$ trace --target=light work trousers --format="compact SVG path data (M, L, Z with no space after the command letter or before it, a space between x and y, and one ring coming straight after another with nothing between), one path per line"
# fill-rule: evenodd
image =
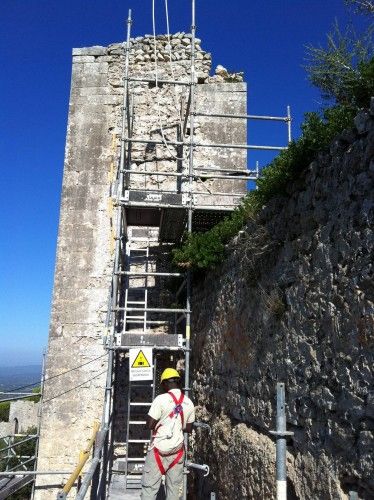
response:
M141 500L155 500L159 491L162 479L162 476L155 458L153 448L147 454L144 466L142 478L142 487ZM166 472L165 478L166 500L179 500L182 494L183 480L183 471L184 453L178 463ZM173 461L176 455L161 457L161 458L165 471Z

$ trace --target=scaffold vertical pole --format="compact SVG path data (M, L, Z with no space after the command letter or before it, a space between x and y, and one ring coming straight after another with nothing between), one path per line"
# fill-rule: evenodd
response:
M193 198L193 178L194 128L195 98L195 40L196 34L195 11L195 0L192 0L191 5L192 9L191 14L191 53L190 98L190 110L189 114L190 126L189 164L188 173L189 200L188 209L188 213L187 230L189 234L192 232ZM191 327L191 277L191 271L187 270L187 278L186 289L187 294L186 305L186 341L185 364L185 392L188 397L190 386L190 349ZM185 470L183 485L183 499L187 500L187 474ZM188 436L185 434L185 453L187 458L188 446Z
M37 438L36 442L34 455L35 455L34 467L34 471L37 471L38 457L40 437L42 418L42 410L44 391L45 380L46 360L46 353L44 349L42 360L41 384L40 389L41 397L40 395L39 403L37 421ZM36 477L32 484L32 490L30 498L33 500L35 495L35 487Z
M287 122L288 140L288 144L291 143L292 139L292 130L291 125L292 121L291 114L291 109L289 105L287 107Z
M131 15L131 9L129 9L127 23L127 33L125 51L125 65L124 84L123 107L120 156L117 196L118 201L123 195L124 173L123 174L126 156L125 149L126 130L128 107L128 79L129 59L130 37L132 20ZM120 260L121 246L123 244L122 231L122 216L123 208L118 203L118 209L116 227L116 238L114 262L114 267L112 291L111 312L111 330L112 336L114 336L116 324L115 320L117 300L119 276L118 272Z
M276 482L277 500L287 500L287 487L286 464L286 424L285 401L285 383L277 383L277 402L276 425Z

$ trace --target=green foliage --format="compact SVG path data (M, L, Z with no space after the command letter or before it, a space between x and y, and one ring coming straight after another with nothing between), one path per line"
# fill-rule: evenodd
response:
M186 236L181 246L173 251L173 262L180 267L199 269L211 269L218 265L224 258L225 245L231 240L246 223L248 219L253 216L274 196L285 195L287 185L301 173L313 160L318 152L330 144L334 137L344 129L350 127L355 113L353 109L345 106L338 106L325 110L323 114L313 113L307 113L302 128L302 134L299 140L292 142L287 150L283 151L262 171L262 175L257 184L258 189L248 193L241 205L229 216L205 233L193 233Z
M29 401L33 401L35 403L39 402L41 396L39 394L41 389L40 386L38 387L33 388L31 392L34 393L38 394L37 395L26 398Z
M25 439L27 435L33 435L37 433L37 427L32 427L27 430L26 435L20 436L14 437L11 444L15 443L21 442L21 443L13 448L17 456L16 457L13 453L8 455L8 451L0 451L0 471L5 471L8 466L8 470L13 468L22 467L19 465L27 459L25 458L17 458L20 457L30 457L34 456L35 451L36 447L36 439L31 439L22 443L21 441ZM3 438L0 443L0 449L9 445ZM33 468L33 461L30 462L24 465L30 470Z
M173 251L173 261L177 266L195 269L212 269L224 259L225 245L245 225L248 218L256 214L273 197L287 194L286 189L290 182L298 177L315 158L318 152L327 147L338 133L352 126L354 117L359 108L369 106L371 96L374 95L374 68L372 26L359 38L349 27L343 34L336 23L333 33L327 34L327 48L308 47L310 64L307 68L311 82L321 90L323 97L333 102L333 106L326 109L320 113L306 113L301 135L297 141L293 141L286 150L282 151L262 172L261 178L257 182L257 190L249 192L239 208L211 229L205 233L195 233L185 236L181 246ZM346 0L362 11L371 12L373 4L372 0Z
M346 106L361 107L367 106L374 89L373 26L369 27L367 31L359 37L350 27L343 34L336 23L333 31L327 35L327 47L321 47L307 46L309 63L306 68L311 83L320 89L323 97L327 100Z
M345 0L345 3L354 7L356 11L356 12L360 13L369 14L374 14L374 1L372 0Z
M10 402L0 402L0 421L7 422L8 422L9 418Z

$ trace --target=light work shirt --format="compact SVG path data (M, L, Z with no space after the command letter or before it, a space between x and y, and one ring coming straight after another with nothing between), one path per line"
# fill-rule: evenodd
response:
M175 403L169 393L165 393L156 397L151 406L148 415L158 422L156 426L154 438L150 448L156 447L162 453L167 454L177 452L182 446L184 438L182 426L182 421L180 415L170 418L169 416L175 407ZM186 395L182 401L184 427L189 423L195 422L195 409L191 400ZM169 392L173 393L178 401L181 396L181 391L178 389L173 389Z

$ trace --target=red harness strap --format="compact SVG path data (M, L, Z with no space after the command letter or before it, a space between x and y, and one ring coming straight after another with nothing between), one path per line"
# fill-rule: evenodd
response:
M181 449L176 452L176 456L170 464L166 470L162 462L161 456L171 456L175 453L161 455L158 449L155 446L153 449L156 462L162 475L165 475L167 471L168 471L177 464L183 455L184 451L184 445L182 445ZM183 431L184 425L184 419L183 408L182 404L184 399L184 395L183 392L178 400L170 390L168 393L172 398L175 404L175 408L170 412L169 417L172 418L179 415L181 417L182 429ZM159 426L154 432L153 437L156 435Z
M180 415L181 419L182 427L182 431L184 427L184 419L183 408L182 404L184 399L184 395L183 392L178 400L175 395L170 391L168 393L172 398L175 404L175 407L169 415L170 418L173 418L175 414L176 415Z
M168 471L177 464L183 455L184 451L184 447L182 445L182 448L177 452L176 456L172 462L170 464L167 469L165 469L161 459L161 456L158 449L154 447L153 449L156 462L162 475L165 475L167 471ZM169 454L171 455L162 455L165 456L170 456L174 454Z

